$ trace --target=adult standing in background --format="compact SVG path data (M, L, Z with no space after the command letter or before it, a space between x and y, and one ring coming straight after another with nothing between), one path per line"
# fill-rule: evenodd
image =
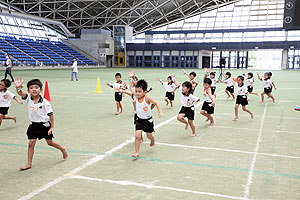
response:
M8 74L11 78L11 81L14 82L14 80L12 74L11 75L12 69L12 63L8 54L6 56L7 61L6 59L6 68L4 80L5 78L6 80L7 76Z
M75 74L76 81L78 81L78 76L77 75L78 73L77 60L75 57L73 60L74 61L72 66L71 81L73 81L73 75Z

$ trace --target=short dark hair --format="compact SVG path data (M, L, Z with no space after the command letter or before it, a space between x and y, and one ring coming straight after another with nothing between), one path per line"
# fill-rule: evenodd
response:
M264 80L270 79L272 75L272 72L266 72L264 73L268 75L268 78Z
M171 80L171 83L173 83L172 76L169 76L166 78Z
M230 72L226 72L226 74L224 75L229 75L227 76L231 77L231 73Z
M249 72L248 75L249 76L252 78L253 78L253 73L251 72Z
M243 82L244 80L244 76L239 75L237 78L237 79L240 78Z
M122 77L121 74L122 73L117 73L116 72L115 77L119 76Z
M195 78L196 77L196 73L195 72L191 72L189 75L191 76L192 74Z
M3 84L7 87L10 87L11 85L11 81L7 79L3 79L0 81L5 83Z
M190 81L186 81L182 83L182 86L184 86L190 89L189 90L189 91L187 95L185 96L190 96L188 95L193 94L193 90L192 83Z
M203 82L204 83L211 85L212 84L212 80L209 78L205 78Z
M148 84L147 83L145 80L142 79L138 81L135 87L137 88L141 88L143 91L147 91Z
M29 90L29 87L33 85L38 85L42 90L43 85L41 81L38 79L33 79L27 82L27 87Z
M210 75L214 75L215 77L216 72L211 72Z

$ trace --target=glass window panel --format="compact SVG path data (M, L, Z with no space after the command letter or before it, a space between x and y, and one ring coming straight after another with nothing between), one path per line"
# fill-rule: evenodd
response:
M13 33L16 34L21 34L18 28L19 27L14 26L10 26L10 28L11 28Z
M6 31L9 33L13 33L13 31L12 31L10 26L9 25L5 25Z

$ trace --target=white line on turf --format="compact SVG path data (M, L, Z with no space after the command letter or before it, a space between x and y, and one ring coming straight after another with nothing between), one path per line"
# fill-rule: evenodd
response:
M178 188L162 186L158 186L149 184L146 184L129 181L123 181L125 180L120 181L103 179L86 177L87 176L83 176L75 175L77 176L73 176L70 178L79 179L80 179L92 181L104 182L116 184L126 186L134 186L143 187L149 189L156 189L169 190L173 191L190 193L202 195L218 197L230 199L237 199L241 200L243 198L241 197L237 197L220 194L205 192L196 191L192 190Z
M247 151L238 150L230 149L219 148L211 147L192 146L190 145L174 144L166 143L156 142L156 145L166 146L175 147L187 148L196 149L211 150L227 152L239 153L250 154L255 154L255 152ZM257 153L258 155L262 155L276 157L291 158L296 159L300 159L300 157L299 156L295 156L283 155L277 154L261 153ZM145 143L150 144L149 142L145 142Z
M121 149L125 146L133 142L135 137L132 137L132 138L122 143L101 155L96 156L92 158L85 163L66 174L69 175L75 175L75 174L89 166L102 160L109 155ZM21 200L27 200L46 190L56 184L66 179L69 176L64 175L57 178L41 187L30 193L18 199ZM154 128L156 129L168 123L177 118L177 115L176 115L165 121L160 123L156 126ZM194 106L196 107L200 106L203 101L201 101L201 102ZM220 94L220 96L225 94L223 93L224 94Z
M254 167L256 162L257 157L260 143L261 143L262 132L263 132L264 121L266 114L267 106L268 102L266 102L264 109L264 110L261 121L260 128L256 145L255 146L254 155L252 160L251 165L248 176L247 183L245 186L244 197L243 199L247 200L249 195L250 189L250 187L252 183Z

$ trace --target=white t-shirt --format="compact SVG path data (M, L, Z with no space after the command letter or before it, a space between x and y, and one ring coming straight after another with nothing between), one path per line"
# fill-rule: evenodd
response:
M175 90L176 86L173 82L170 86L170 84L167 83L169 82L165 82L164 84L163 82L163 85L165 88L167 92L173 92Z
M10 107L11 103L11 101L15 96L14 94L10 92L7 89L3 91L0 91L0 107Z
M74 61L72 67L72 72L74 72L78 73L77 61Z
M252 86L252 85L254 82L253 78L249 78L251 79L247 79L247 86Z
M11 60L9 59L7 59L6 62L6 68L10 68L12 66L10 64Z
M149 105L146 100L146 96L144 96L143 100L140 102L136 97L136 112L138 117L142 119L148 119L152 117L151 108L151 102Z
M180 86L178 91L180 92L181 96L181 105L185 107L190 107L194 106L194 102L198 102L200 99L197 97L191 94L188 96L187 96L183 94L182 93L182 86Z
M212 100L209 95L207 91L204 89L203 94L205 103L206 102L207 102L211 103L212 101Z
M208 77L210 78L212 82L211 87L215 87L217 79L216 78L212 78Z
M29 118L31 122L49 122L50 118L50 116L54 113L50 104L47 100L40 96L40 98L39 102L35 103L32 98L30 94L26 94L28 95L22 100L26 100L26 101L28 105Z
M264 88L268 88L272 87L273 81L270 79L264 80L266 79L262 79L262 81Z
M234 85L231 77L229 78L224 81L227 85L227 87L229 87L233 85Z
M244 84L240 87L236 82L235 86L236 86L237 95L239 95L243 96L247 94L248 92L248 91L245 85Z
M113 83L112 86L115 92L121 92L121 89L124 84L124 82L122 81L118 83L117 81Z

